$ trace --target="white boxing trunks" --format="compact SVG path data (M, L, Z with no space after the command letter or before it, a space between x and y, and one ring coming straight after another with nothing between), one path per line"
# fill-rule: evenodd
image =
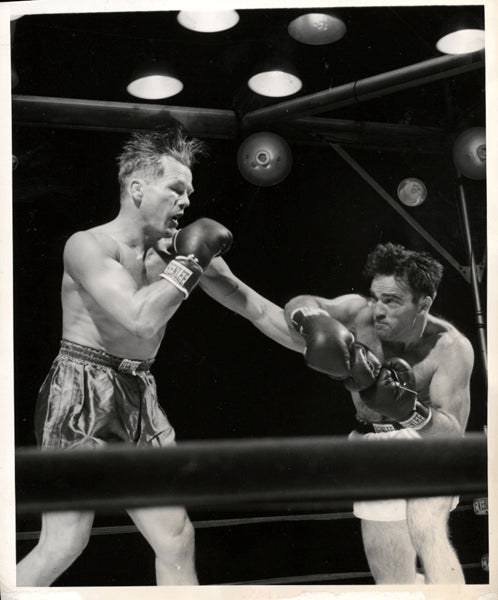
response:
M361 519L379 521L398 521L406 519L406 500L401 498L392 499L369 501L356 501L353 505L353 512L355 516ZM421 437L416 430L408 428L375 433L373 432L361 433L357 431L352 431L348 437L351 440L365 440L408 439L420 439ZM459 496L453 497L451 511L458 505Z

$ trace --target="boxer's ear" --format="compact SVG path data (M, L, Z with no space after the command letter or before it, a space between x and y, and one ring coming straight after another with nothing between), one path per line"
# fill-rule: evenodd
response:
M429 296L425 296L420 298L418 302L418 306L419 312L423 313L429 311L432 305L433 299Z
M143 182L139 179L132 179L129 184L130 194L136 206L139 207L141 203L143 195Z

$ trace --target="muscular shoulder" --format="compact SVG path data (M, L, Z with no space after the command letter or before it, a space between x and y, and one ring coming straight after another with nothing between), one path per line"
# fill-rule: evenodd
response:
M325 302L324 308L326 308L331 316L337 319L347 326L350 327L365 320L371 319L371 311L366 298L358 294L347 294Z
M99 228L96 228L74 233L66 242L63 254L64 268L65 272L76 280L80 280L86 276L90 271L94 271L97 265L102 265L107 259L118 261L120 260L120 253L118 244L114 239Z
M82 259L90 253L99 252L117 259L119 255L119 247L116 241L101 228L93 228L91 229L77 232L70 236L65 245L64 250L64 256L65 260Z
M468 338L461 333L457 328L447 321L436 317L431 317L428 327L428 336L433 345L433 352L438 362L444 362L452 364L455 369L458 365L461 367L466 366L471 369L473 365L474 358L474 354L472 346Z

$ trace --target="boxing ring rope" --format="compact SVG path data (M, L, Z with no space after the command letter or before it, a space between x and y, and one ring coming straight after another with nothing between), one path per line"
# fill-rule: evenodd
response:
M309 514L303 513L279 514L270 516L266 515L262 515L248 517L226 518L197 520L191 517L191 522L195 529L207 529L270 524L288 522L337 521L353 519L355 514L351 511L344 511L328 513L313 513ZM93 526L91 532L91 536L103 536L112 535L135 534L139 532L137 526L133 524L117 525ZM18 531L15 538L22 541L29 540L38 540L40 535L40 529L32 530ZM472 511L472 504L461 505L462 499L460 503L452 512L456 513Z
M190 509L214 509L255 508L326 503L337 501L464 494L485 494L487 487L487 437L481 434L470 434L464 438L401 440L350 441L342 437L267 438L254 440L186 442L170 448L107 447L96 450L57 450L19 449L16 453L16 492L18 513L28 513L55 510L113 509L165 505L183 505Z

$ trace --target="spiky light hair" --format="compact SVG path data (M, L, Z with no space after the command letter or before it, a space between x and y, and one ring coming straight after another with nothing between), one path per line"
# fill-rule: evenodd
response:
M190 169L197 161L198 156L205 154L205 144L197 138L187 137L179 126L165 130L139 131L133 132L122 148L122 152L118 155L117 160L119 170L118 175L121 191L125 189L129 177L134 173L138 173L147 178L152 178L160 176L165 172L160 159L164 156L170 156Z

